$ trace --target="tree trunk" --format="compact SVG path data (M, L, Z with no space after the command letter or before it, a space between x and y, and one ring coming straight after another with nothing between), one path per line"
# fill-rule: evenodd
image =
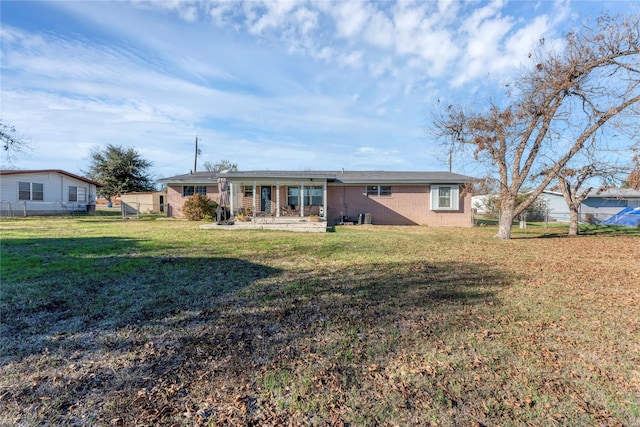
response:
M511 232L512 224L514 216L512 207L503 206L501 210L498 232L495 237L506 240L511 238Z
M578 236L579 216L578 206L571 206L570 204L569 208L570 212L570 219L568 235L571 236Z

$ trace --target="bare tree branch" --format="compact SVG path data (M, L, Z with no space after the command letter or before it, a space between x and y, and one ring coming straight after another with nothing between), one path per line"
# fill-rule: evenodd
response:
M500 183L500 201L502 213L498 238L510 238L512 220L529 207L549 184L555 179L574 157L588 146L607 143L591 138L614 118L621 123L638 126L638 105L640 101L640 46L639 17L634 15L612 17L602 15L594 27L584 27L580 33L574 32L567 35L564 51L556 52L541 43L532 60L532 67L523 73L512 89L513 100L508 107L500 109L490 102L489 109L479 113L459 107L450 107L435 118L434 123L441 136L452 137L459 145L472 147L475 159L488 160L497 170ZM545 172L534 188L522 202L517 197L534 170L549 158L556 159L544 168Z

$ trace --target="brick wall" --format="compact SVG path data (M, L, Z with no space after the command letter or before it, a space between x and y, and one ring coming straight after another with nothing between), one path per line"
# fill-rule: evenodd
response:
M366 196L366 185L348 186L331 186L327 187L328 207L327 217L330 224L340 223L342 215L357 219L359 213L371 213L372 224L385 225L415 225L472 227L471 195L465 196L460 202L460 209L456 211L430 211L430 187L426 185L393 185L391 196ZM167 186L167 202L169 206L169 216L176 218L183 218L182 205L187 198L182 196L182 186ZM245 197L242 191L238 200L239 204L238 208L251 208L253 201L252 197ZM287 185L280 185L280 202L281 208L287 206ZM219 201L217 186L207 186L207 196L213 201ZM271 186L272 201L271 206L271 214L276 215L276 186ZM319 214L319 206L305 206L305 216ZM261 186L256 187L256 208L260 210L260 202Z
M416 225L472 227L471 204L470 194L460 201L460 210L447 212L442 211L436 212L430 210L430 187L425 185L393 185L391 196L366 196L366 185L356 186L328 186L328 220L332 223L340 222L341 215L356 219L359 213L371 213L372 224L385 225Z
M168 204L168 216L175 218L184 218L183 209L182 209L184 202L189 198L182 196L183 185L177 185L175 186L168 186L167 189L166 203ZM218 202L219 198L218 189L217 185L213 186L206 186L206 196L213 202Z

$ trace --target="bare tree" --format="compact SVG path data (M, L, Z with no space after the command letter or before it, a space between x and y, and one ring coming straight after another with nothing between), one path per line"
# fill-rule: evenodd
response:
M593 160L584 162L584 166L577 168L573 168L565 167L557 173L557 179L558 185L553 187L552 190L560 190L569 209L570 217L569 227L568 236L574 236L578 235L579 229L579 219L580 207L583 202L593 190L603 190L614 185L616 182L620 182L619 177L623 169L608 163ZM594 179L598 180L600 185L596 188Z
M624 185L631 188L640 190L640 142L633 150L635 154L632 160L632 165L631 170L624 182Z
M541 39L538 51L531 54L532 65L510 89L510 105L503 108L490 101L489 108L478 112L458 106L449 106L434 116L434 125L446 143L453 139L458 144L472 149L476 159L486 160L496 168L500 184L499 193L501 208L501 218L497 238L510 239L513 219L528 208L576 154L582 150L589 139L609 123L613 117L637 124L638 116L632 107L640 102L640 40L639 15L610 17L605 15L599 17L595 27L584 27L581 32L568 33L563 51L557 51L546 46ZM541 159L550 157L554 159L526 199L518 203L518 195L535 168L541 167Z
M0 139L2 144L2 148L5 154L5 157L9 165L13 165L17 156L24 154L28 151L30 147L29 143L24 136L19 134L14 126L5 122L4 120L0 119Z
M237 163L232 163L228 160L220 160L214 164L207 160L203 165L207 171L212 172L233 171L237 171Z

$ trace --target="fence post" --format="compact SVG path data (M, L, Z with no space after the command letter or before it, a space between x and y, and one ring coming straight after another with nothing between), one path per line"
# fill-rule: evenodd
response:
M137 202L136 205L137 205L136 214L136 218L139 219L140 217L140 202Z
M22 202L24 203L24 207L23 212L24 217L27 217L27 203L26 201Z

